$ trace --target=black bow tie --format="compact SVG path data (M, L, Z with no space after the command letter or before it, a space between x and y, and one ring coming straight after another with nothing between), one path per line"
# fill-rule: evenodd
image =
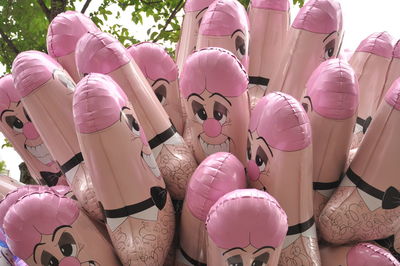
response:
M159 187L151 187L150 191L151 197L153 201L155 206L160 210L162 210L164 207L166 203L167 197L167 191L165 188Z
M357 117L356 122L358 124L361 126L362 126L363 130L363 134L365 134L372 120L372 117L370 116L365 119L365 120L359 117Z
M58 181L62 174L61 171L55 173L43 171L41 172L40 173L41 177L45 180L46 183L49 187L57 185Z
M396 188L391 186L384 192L384 195L382 201L382 208L385 209L393 209L399 206L400 206L400 193Z

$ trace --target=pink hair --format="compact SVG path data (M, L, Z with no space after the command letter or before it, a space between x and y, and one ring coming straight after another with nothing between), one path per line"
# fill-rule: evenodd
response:
M236 0L215 0L209 7L203 16L201 24L199 30L199 34L206 36L230 36L237 30L242 30L245 34L248 32L249 24L247 13L244 7Z
M13 79L11 73L0 78L0 113L6 109L8 109L11 103L12 102L16 103L20 101L21 97L16 90L14 86Z
M16 88L22 97L26 96L44 84L52 78L53 72L56 69L63 69L55 60L48 55L44 53L37 51L26 51L19 54L15 59L12 66L12 73L14 80L14 84Z
M327 118L343 120L352 117L357 110L358 104L358 83L357 78L352 68L346 61L338 59L332 59L322 62L311 76L308 84L307 82L307 94L311 97L313 110L322 116Z
M218 92L226 97L236 97L247 91L248 79L247 74L239 60L230 52L224 49L220 48L209 47L196 52L189 56L184 65L180 78L180 87L183 97L188 98L193 93L201 94L205 90L206 90L212 93Z
M146 77L154 81L161 78L171 82L175 81L178 77L178 70L177 66L173 60L164 49L161 45L154 43L148 42L144 42L132 46L128 48L129 52L138 66Z
M207 232L209 236L219 248L227 249L235 247L240 247L244 248L250 245L256 248L260 248L264 246L270 246L276 248L281 245L286 235L288 228L287 215L276 200L272 196L265 192L255 189L239 189L226 194L217 201L212 207L209 212L206 223Z
M120 118L121 108L127 104L128 100L125 94L112 78L102 74L92 73L87 76L79 82L74 93L73 106L74 119L76 130L82 133L92 133L106 128L114 124Z
M340 4L335 0L310 0L301 8L294 21L292 25L293 28L304 30L316 33L327 34L337 31L341 31L342 27L342 16Z
M253 133L257 129L257 133L265 139L270 146L282 151L294 151L301 150L307 147L311 144L311 129L308 117L303 108L298 101L291 96L281 92L273 92L264 97L256 106L251 115L249 130Z
M190 179L186 194L186 202L189 210L193 216L202 221L205 221L208 213L212 205L222 196L226 193L237 189L246 187L246 180L244 168L240 161L232 154L224 152L218 152L207 157L197 168Z
M272 10L281 11L288 11L290 8L290 4L288 0L251 0L251 4L250 2L251 7L256 8Z
M132 58L130 54L124 46L116 39L109 34L102 32L93 33L89 32L82 36L77 45L75 58L78 70L81 73L98 73L107 74L130 62Z
M385 97L386 102L391 106L393 106L396 110L400 111L400 77L393 82L393 83L386 94Z
M356 52L364 52L373 54L387 58L392 58L394 46L393 48L393 38L389 33L385 32L376 32L370 35L360 43L356 50Z
M199 11L207 7L215 1L213 0L187 0L185 4L184 9L185 13Z
M375 265L384 266L398 266L399 262L395 259L391 253L384 249L369 243L361 243L351 248L347 255L347 265L356 266L377 266Z
M59 14L53 19L48 28L47 39L47 49L49 54L53 57L59 57L67 55L75 51L76 45L79 39L87 32L95 32L99 30L92 20L83 14L79 12L75 11L68 11Z
M77 204L74 200L62 196L50 191L34 192L22 197L13 205L8 210L4 218L3 227L7 236L7 244L13 254L23 259L29 258L33 253L34 246L41 241L41 235L51 235L56 228L62 225L72 225L78 217L80 212Z

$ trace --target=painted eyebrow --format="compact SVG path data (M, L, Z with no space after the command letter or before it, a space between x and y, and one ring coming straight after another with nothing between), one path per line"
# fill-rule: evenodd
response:
M18 107L21 102L22 101L18 101L16 105Z
M167 80L163 78L160 78L158 79L152 83L151 87L155 85L156 83L160 81L164 81L168 83L168 84L171 83Z
M260 136L260 137L257 138L257 141L259 139L263 140L266 145L268 148L273 158L273 155L272 150L271 150L269 145L264 138Z
M63 228L67 228L65 227L69 228L73 228L71 226L67 225L62 225L58 227L54 230L52 237L52 241L54 241L55 236L57 232L58 231Z
M227 253L233 250L238 249L243 251L246 252L243 248L237 247L233 247L235 248L232 248L222 253L223 256Z
M4 113L7 112L12 112L15 110L6 109L2 111L0 115L0 120L1 120Z
M36 260L35 256L36 248L37 248L41 245L44 245L46 243L39 243L35 245L33 252L33 258L35 263L37 263Z
M200 99L204 101L204 98L200 96L200 95L196 93L193 93L189 95L187 99L187 101L188 101L190 97L195 96L199 97Z
M213 97L213 96L217 95L221 97L227 101L230 106L232 106L231 102L225 97L221 94L219 93L214 93L210 95L209 98Z
M235 30L232 34L231 37L232 38L235 33L238 32L242 32L244 35L244 32L240 29Z
M324 41L330 37L330 36L336 32L337 31L334 31L332 32L327 36L323 39L323 42L326 42Z
M311 98L308 96L304 96L305 99L308 99L311 105L311 110L313 110L313 106Z
M207 7L203 8L195 17L196 18L205 10L209 8Z
M264 249L268 248L271 249L275 250L275 248L271 246L264 246L260 248L253 252L253 254L255 254L261 250Z

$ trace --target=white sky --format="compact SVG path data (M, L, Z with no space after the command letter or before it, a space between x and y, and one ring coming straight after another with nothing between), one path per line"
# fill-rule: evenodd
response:
M342 49L346 49L355 50L360 42L371 33L379 31L388 31L396 40L400 38L400 30L399 23L400 17L398 13L400 9L400 0L338 0L341 4L342 8L344 23L345 34ZM132 35L143 42L146 38L147 25L152 25L155 21L151 18L143 18L144 25L134 25L130 20L133 9L128 7L126 11L121 15L121 19L117 20L110 16L107 22L110 26L114 23L119 23L126 26ZM10 176L18 180L19 178L19 171L18 166L21 160L17 153L11 148L0 149L0 160L6 161L7 169L10 170ZM88 14L99 7L99 1L93 2L85 14ZM291 6L291 15L293 19L300 8ZM4 66L0 64L0 76L5 72ZM80 10L83 3L77 3L77 10ZM3 142L4 137L0 134L0 147ZM113 7L111 11L115 10Z

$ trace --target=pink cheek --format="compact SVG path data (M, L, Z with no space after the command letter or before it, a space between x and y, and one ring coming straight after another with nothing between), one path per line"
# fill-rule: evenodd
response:
M25 124L24 124L23 128L23 132L26 138L31 140L35 139L39 137L39 135L33 124L34 123L29 122Z
M247 175L251 181L256 181L258 180L260 176L260 172L258 167L255 162L255 161L252 160L248 162L247 167Z
M208 119L204 121L203 125L203 129L206 135L210 137L216 137L220 135L221 133L222 128L220 124L217 120L212 118L213 119Z
M59 266L80 266L81 264L79 260L75 257L66 257L64 258L60 261Z

